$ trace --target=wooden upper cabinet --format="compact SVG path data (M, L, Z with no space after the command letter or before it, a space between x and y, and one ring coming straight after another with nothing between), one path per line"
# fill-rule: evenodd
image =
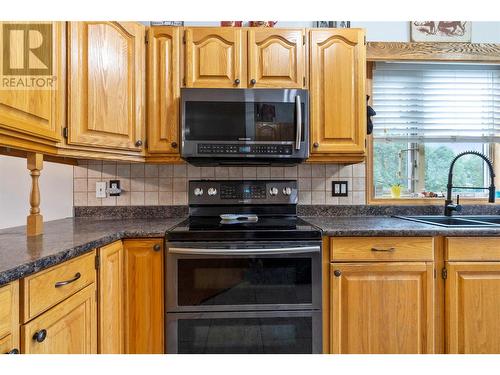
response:
M330 352L336 354L401 354L434 353L434 276L432 263L417 262L395 263L331 263L330 268L330 296L331 323Z
M248 87L291 88L301 88L305 86L305 31L302 29L283 29L261 28L248 29Z
M21 327L21 342L22 352L28 354L97 354L97 325L96 302L96 295L95 282L70 297L38 317Z
M12 22L0 22L0 40L9 40L9 48L5 47L0 49L0 64L2 76L2 82L0 86L0 129L22 134L21 137L30 136L54 143L61 141L61 129L64 123L65 105L65 61L66 51L65 47L66 27L65 22L38 22L34 23ZM33 84L38 87L31 90ZM30 42L25 44L26 39Z
M159 354L164 353L164 276L163 245L161 239L152 240L124 240L125 262L125 353L130 354Z
M69 26L68 107L69 134L68 143L75 145L124 150L141 151L144 142L143 135L145 117L144 110L145 76L145 26L132 22L100 22L71 22Z
M333 154L342 155L357 154L364 155L365 149L366 125L366 96L365 91L366 69L366 48L364 42L364 31L360 29L327 29L327 30L310 30L310 51L311 131L311 155L314 159L315 154Z
M446 265L448 276L446 282L446 302L445 306L446 316L446 339L447 353L456 354L500 354L500 262L451 262Z
M148 152L153 153L179 154L179 128L180 72L180 57L181 29L174 27L153 27L149 29L148 42L148 146Z
M185 87L192 87L225 88L240 87L246 87L246 80L243 73L243 59L242 30L238 28L189 28L185 30Z

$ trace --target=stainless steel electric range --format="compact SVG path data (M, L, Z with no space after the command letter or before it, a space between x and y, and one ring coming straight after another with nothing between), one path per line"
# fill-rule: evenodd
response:
M321 230L297 217L297 182L292 180L212 181L189 181L189 218L166 232L166 353L322 353L321 280Z

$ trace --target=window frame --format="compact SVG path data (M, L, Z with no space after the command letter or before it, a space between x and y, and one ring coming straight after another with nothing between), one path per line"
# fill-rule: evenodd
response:
M368 104L372 105L372 83L374 62L379 61L395 62L399 61L414 62L467 62L481 64L500 64L500 44L472 43L441 43L395 42L368 42L367 47L366 92L370 97ZM367 135L366 142L366 205L444 205L444 198L376 198L373 177L373 135ZM469 198L465 197L460 201L464 204L483 204L488 202L487 198ZM491 150L492 160L500 156L500 144L492 144ZM495 175L500 177L500 159L498 163L494 163ZM500 204L498 199L495 204Z

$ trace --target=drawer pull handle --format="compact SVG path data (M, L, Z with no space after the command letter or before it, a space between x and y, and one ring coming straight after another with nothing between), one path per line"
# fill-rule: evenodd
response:
M81 275L78 271L72 279L64 281L57 282L55 283L55 287L58 288L69 284L76 281L77 280L81 277Z
M7 354L20 354L19 349L15 348L11 350L6 353Z
M33 340L37 341L39 343L43 342L46 339L47 335L47 331L44 329L37 331L33 336Z
M371 251L378 252L394 252L396 249L393 247L385 248L377 247L373 247L372 246Z

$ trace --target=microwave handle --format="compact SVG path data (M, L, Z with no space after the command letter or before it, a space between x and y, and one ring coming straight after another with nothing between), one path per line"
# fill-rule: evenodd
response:
M296 110L296 133L295 148L296 150L300 150L301 145L302 131L302 115L301 100L299 95L298 94L295 98Z
M196 255L247 255L256 256L263 255L286 254L311 253L316 253L321 251L320 246L305 246L303 247L273 248L261 248L235 249L231 248L227 249L216 248L184 248L172 247L168 248L168 253L173 254Z

